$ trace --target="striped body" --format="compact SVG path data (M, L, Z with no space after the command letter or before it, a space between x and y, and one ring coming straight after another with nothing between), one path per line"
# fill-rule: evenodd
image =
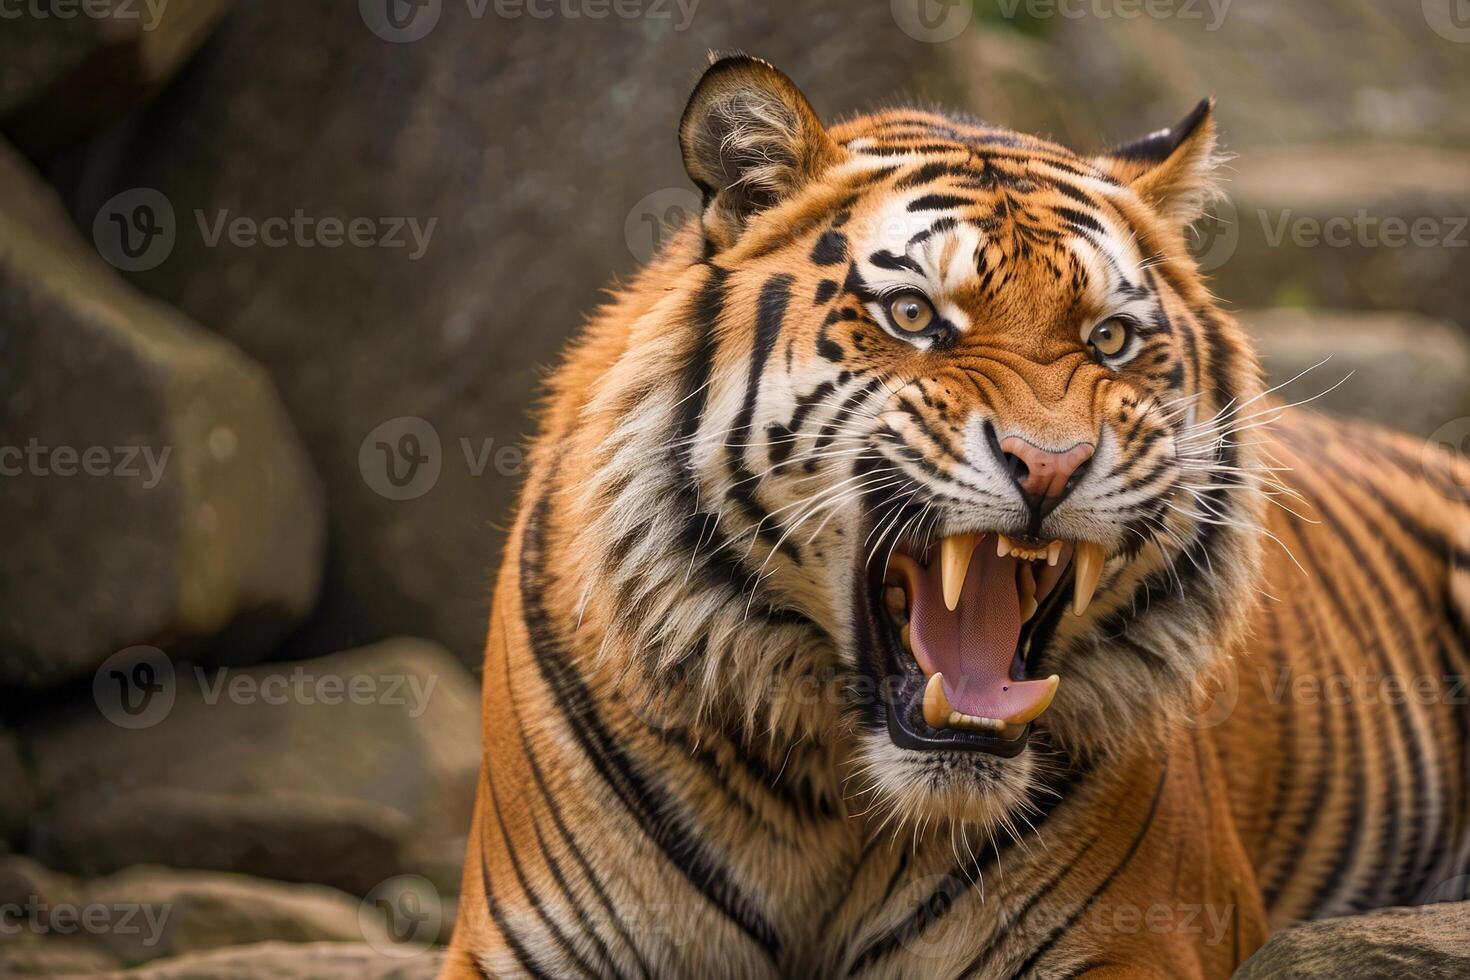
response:
M1050 144L950 117L900 111L855 120L826 133L785 78L755 61L716 64L685 113L685 159L708 208L592 320L554 376L495 594L484 671L485 754L448 976L783 977L1225 976L1277 926L1295 919L1422 897L1466 869L1466 710L1442 683L1432 704L1335 703L1300 695L1324 671L1442 677L1464 670L1464 464L1394 437L1269 406L1249 344L1200 283L1177 227L1212 151L1203 114L1108 159L1085 160ZM960 530L1036 535L1098 542L1107 561L1084 614L1040 614L1047 627L1017 655L1027 678L1059 673L1062 686L1017 756L906 746L893 738L885 647L873 640L864 570L893 542ZM1065 501L1029 513L984 444L982 432L1062 449L1086 439L1097 451ZM894 288L932 295L934 319L911 337L882 317ZM1104 356L1087 331L1110 314L1126 318L1129 344Z

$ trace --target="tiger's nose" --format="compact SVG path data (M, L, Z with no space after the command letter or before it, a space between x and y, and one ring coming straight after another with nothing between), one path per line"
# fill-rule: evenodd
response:
M1017 436L1008 436L999 443L1004 463L1032 510L1043 514L1055 508L1071 491L1094 454L1094 446L1090 443L1079 443L1064 451L1056 452L1042 449Z

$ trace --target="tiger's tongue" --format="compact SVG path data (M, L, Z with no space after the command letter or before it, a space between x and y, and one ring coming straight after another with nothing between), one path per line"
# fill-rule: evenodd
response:
M954 710L968 715L1005 721L1032 713L1045 682L1012 680L1010 673L1020 635L1021 622L1015 558L996 556L993 538L983 539L973 554L956 609L950 612L943 598L940 564L936 559L927 569L904 554L895 554L889 568L908 584L911 650L926 675L942 672L944 692Z

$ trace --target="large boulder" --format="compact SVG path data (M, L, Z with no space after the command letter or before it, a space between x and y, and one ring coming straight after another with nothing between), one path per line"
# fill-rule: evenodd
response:
M361 900L326 886L283 883L243 875L139 866L87 883L81 893L83 903L111 910L142 910L130 918L137 928L101 930L97 937L119 960L129 964L237 945L275 940L289 942L388 942L383 930L374 928L370 936L364 936L364 923L375 928L376 920L361 915Z
M26 723L19 729L35 769L37 803L30 822L28 852L52 867L91 877L140 863L249 873L289 881L326 883L362 896L398 875L422 875L437 893L457 892L480 752L477 685L462 666L437 644L403 639L310 661L208 671L154 656L151 661L152 703L126 717L107 699Z
M338 980L348 977L358 980L434 980L442 969L446 955L443 950L427 949L410 956L397 956L365 943L323 943L298 944L268 942L163 960L123 973L98 974L93 980Z
M18 839L23 830L32 803L31 794L31 777L20 751L20 744L13 733L0 727L0 788L0 849L0 853Z
M0 128L28 152L42 154L103 125L152 94L182 66L235 0L188 0L184 3L155 0L35 0L7 5L0 37Z
M1354 416L1426 437L1455 422L1470 433L1470 338L1453 324L1412 313L1379 313L1344 310L1277 309L1245 311L1239 318L1253 336L1272 385L1281 386L1274 396L1289 403L1309 401L1313 408Z
M522 468L520 451L542 372L611 279L648 257L663 222L678 220L699 204L680 161L676 133L680 111L710 49L743 48L773 60L798 80L829 119L905 95L959 102L958 68L940 58L941 48L905 36L887 3L794 0L777 7L734 0L644 4L646 16L505 17L473 3L398 4L416 15L398 29L377 16L386 5L258 0L237 7L176 91L57 174L71 174L75 219L90 228L115 195L136 187L156 188L172 205L177 240L171 254L134 281L218 330L269 367L329 489L334 535L325 607L304 650L318 652L399 633L428 636L477 663L483 649L489 577ZM361 225L368 247L350 247L326 219ZM270 245L249 232L277 221Z
M267 941L365 943L390 953L410 956L446 930L414 936L400 915L389 930L379 907L329 887L272 881L244 875L138 866L98 880L84 881L50 871L27 858L12 856L0 859L0 906L5 907L11 927L0 932L0 975L39 972L91 972L178 956Z
M0 685L46 687L92 671L119 649L146 642L191 651L208 641L211 656L230 662L263 655L313 608L322 570L325 527L322 491L267 374L232 345L127 285L75 235L62 206L12 150L0 149L0 372L0 511L8 516L0 561Z
M1336 980L1343 977L1358 980L1392 980L1410 977L1420 980L1448 980L1470 976L1470 902L1448 902L1417 907L1386 909L1363 914L1322 920L1290 928L1275 935L1234 973L1234 980L1273 980L1287 976L1299 980Z

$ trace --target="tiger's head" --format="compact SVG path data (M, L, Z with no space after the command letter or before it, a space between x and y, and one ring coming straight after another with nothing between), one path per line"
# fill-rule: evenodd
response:
M1260 407L1260 369L1240 329L1215 306L1187 249L1186 229L1208 203L1217 156L1211 104L1203 103L1178 125L1098 158L956 115L895 109L826 128L795 84L764 61L738 55L714 62L693 92L678 131L687 171L704 196L702 212L641 276L629 342L593 410L619 414L606 446L626 459L585 490L610 544L588 568L618 567L609 599L631 652L626 676L648 701L743 719L771 738L847 738L852 771L899 812L975 816L1015 807L1056 747L1086 755L1171 725L1240 635L1259 550L1260 466L1248 438L1232 438Z

